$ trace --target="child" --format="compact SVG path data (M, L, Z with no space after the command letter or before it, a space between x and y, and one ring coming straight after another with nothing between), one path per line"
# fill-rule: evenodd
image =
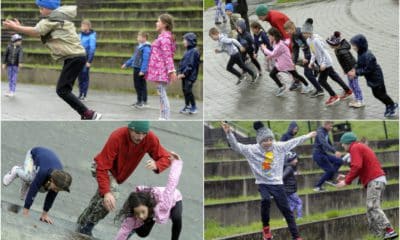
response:
M238 78L236 85L238 85L246 78L244 74L242 74L233 67L236 64L245 72L249 73L252 77L253 83L257 76L250 68L246 66L239 51L243 52L246 50L242 46L237 40L230 38L226 37L225 35L221 34L217 28L214 27L209 30L209 35L214 41L218 41L221 49L215 49L215 52L218 53L227 52L230 57L227 66L227 70L233 74Z
M261 211L263 226L263 239L268 240L272 239L269 223L270 218L269 213L271 202L271 196L273 196L277 206L283 215L284 215L293 239L296 240L301 240L292 211L290 210L282 179L283 175L283 169L287 152L306 141L307 139L315 137L316 133L314 132L292 139L286 142L275 142L273 132L269 129L264 127L263 122L254 122L254 128L257 132L256 140L258 144L242 144L237 141L230 127L227 123L223 122L222 126L227 136L228 142L233 150L243 155L247 160L255 176L257 185L262 198L261 203Z
M256 21L254 21L250 24L251 28L252 33L253 31L254 44L255 46L254 57L257 58L259 49L262 44L265 44L269 50L273 50L266 33L260 23ZM264 62L266 69L268 72L272 71L273 67L273 62L270 58Z
M144 32L140 31L137 36L138 45L135 50L131 58L124 63L121 67L123 69L127 67L133 67L133 75L134 85L137 95L137 102L131 105L134 107L141 108L147 106L147 90L146 81L144 78L145 74L147 73L149 60L150 56L151 46L149 42L147 42L148 34Z
M183 46L187 49L179 65L179 72L178 79L182 80L182 88L185 98L185 107L179 113L186 113L195 114L197 111L195 100L192 90L194 84L197 79L199 69L200 59L200 53L196 47L197 41L196 35L193 33L186 33L183 37Z
M354 50L357 52L358 56L357 64L355 69L351 70L348 74L349 78L354 78L357 76L365 76L368 85L372 90L374 97L381 101L381 102L385 104L386 108L384 115L386 117L391 117L396 116L396 112L398 108L398 104L393 101L387 93L385 87L383 74L382 70L375 57L368 49L368 44L367 39L362 35L360 34L353 37L350 41Z
M348 77L349 85L351 89L354 94L354 100L349 103L349 107L359 108L364 106L362 92L358 82L358 78L356 75L353 79L349 78L348 73L356 67L356 61L350 51L351 47L349 43L345 39L341 39L341 35L339 31L335 31L333 35L328 39L326 41L334 50L339 63L341 66L344 72Z
M160 95L160 116L159 120L168 120L170 117L170 106L166 90L167 85L172 81L174 81L177 79L176 72L174 65L174 56L176 48L175 40L172 34L173 26L173 17L167 13L160 15L156 24L156 29L159 34L156 40L152 43L147 75L144 77L149 81L154 82L159 85L157 88Z
M21 179L22 183L20 190L20 196L21 200L25 200L23 211L23 215L28 216L29 214L29 210L38 192L48 192L44 204L43 211L39 220L53 225L53 220L48 216L48 212L52 206L58 192L63 191L69 192L69 190L72 180L72 178L69 173L65 172L61 163L57 155L52 150L42 147L35 147L27 152L27 154L23 166L14 166L3 178L3 185L6 186L10 185L18 177Z
M265 45L261 45L264 54L268 56L267 58L273 59L275 61L275 65L273 69L270 73L270 77L275 81L279 88L275 96L282 96L286 88L279 79L277 75L280 72L287 72L292 75L294 79L299 79L305 86L303 88L301 93L308 93L310 90L309 85L306 81L302 76L298 74L292 61L290 51L288 47L283 43L282 36L279 31L275 28L270 28L268 31L268 36L270 41L273 45L273 51L269 50Z
M239 19L236 26L238 34L237 39L241 45L245 48L245 52L242 53L243 60L245 60L247 54L250 57L251 61L256 67L258 71L257 78L261 73L262 72L261 67L256 57L254 47L254 40L251 35L251 33L247 30L245 20L243 19Z
M135 233L142 238L147 237L150 233L155 223L166 224L170 218L172 222L172 229L171 240L178 240L182 226L182 196L179 190L176 188L179 182L183 163L179 156L175 153L171 152L171 168L166 187L151 187L141 186L137 187L135 192L132 192L117 216L116 219L123 219L121 227L114 240L126 240Z
M225 6L225 12L228 17L229 18L231 31L229 35L230 38L236 38L237 36L236 25L238 20L241 19L241 15L238 13L234 13L234 8L232 3L227 3Z
M78 78L79 84L79 99L85 101L86 99L89 86L89 72L94 56L96 49L96 42L97 40L96 33L92 28L91 22L86 19L82 21L81 26L81 32L79 35L81 43L81 45L85 48L87 61L85 65Z
M297 125L296 121L293 121L289 124L287 132L284 134L282 136L280 140L281 141L287 141L295 137L297 134L299 130L298 123Z
M35 0L38 6L43 19L38 22L35 27L30 27L22 26L18 20L7 20L3 22L3 26L7 29L13 30L33 37L40 37L42 41L50 50L53 59L58 60L63 60L64 64L57 84L56 91L59 97L63 99L67 103L80 115L82 120L100 120L101 114L87 108L72 92L73 86L76 79L82 70L86 63L86 53L84 48L82 47L73 22L72 21L77 13L77 6L64 6L60 7L60 0Z
M309 68L313 68L314 64L317 63L320 67L320 73L318 81L321 86L330 94L330 98L324 103L328 106L332 105L339 101L347 98L352 95L352 91L349 88L343 81L334 69L332 65L332 60L327 50L323 41L317 34L313 34L313 19L309 18L303 25L301 30L303 35L307 40L307 43L310 48L311 52L311 58L309 64ZM333 81L338 83L342 87L344 91L343 95L339 97L327 82L328 75Z
M284 28L287 34L291 36L292 48L292 59L294 64L296 65L299 59L300 47L303 51L303 59L301 64L304 69L304 76L309 80L316 90L310 96L313 97L323 96L324 94L323 90L315 77L312 69L308 67L309 63L311 59L311 54L309 46L308 47L307 41L304 37L301 32L301 28L295 26L293 22L289 20L284 24ZM297 86L293 85L291 89L295 90Z
M222 23L218 20L221 18L223 19L223 23L226 23L227 21L226 16L224 11L222 11L222 0L214 0L215 4L217 8L216 7L215 20L215 24L218 25Z
M286 155L286 160L283 171L283 180L285 188L285 192L286 192L290 209L293 213L294 216L294 211L297 210L297 220L300 220L302 217L302 201L296 192L297 192L297 181L295 176L297 169L297 162L298 164L297 154L294 152L288 152Z
M11 97L15 96L16 86L18 75L19 69L22 65L23 50L21 45L22 43L22 37L18 34L14 34L11 38L11 44L8 45L4 54L3 59L3 63L2 67L4 71L7 65L7 70L9 85L9 91L4 95L7 97Z
M347 175L339 175L336 187L340 188L351 184L357 177L359 180L367 190L366 198L367 214L368 221L371 232L378 237L385 239L397 239L398 235L393 228L381 207L383 192L387 183L387 179L379 161L371 148L360 142L358 142L355 134L351 132L347 132L341 136L340 142L345 151L349 152L351 157L350 170Z

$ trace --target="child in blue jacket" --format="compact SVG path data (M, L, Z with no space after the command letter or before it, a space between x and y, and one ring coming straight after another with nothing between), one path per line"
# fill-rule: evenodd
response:
M182 79L182 88L185 98L185 107L179 113L186 113L193 114L197 112L197 109L194 96L192 90L194 84L197 79L199 69L200 59L200 54L196 46L197 42L197 38L195 34L190 32L183 35L183 41L184 47L188 50L186 50L182 59L179 65L179 72L178 79Z
M85 48L87 61L83 69L79 75L78 77L79 85L79 99L82 100L86 100L86 98L89 86L89 71L95 54L96 48L96 44L97 38L96 33L92 28L91 22L90 21L86 19L82 21L81 26L81 32L79 35L81 43L81 45Z
M147 42L148 34L144 32L140 31L137 36L137 40L139 44L136 48L131 58L124 63L121 68L123 69L127 67L133 67L134 71L133 77L134 81L134 85L137 95L137 102L131 105L133 107L142 108L147 106L147 88L146 81L144 77L147 72L151 49L151 43Z

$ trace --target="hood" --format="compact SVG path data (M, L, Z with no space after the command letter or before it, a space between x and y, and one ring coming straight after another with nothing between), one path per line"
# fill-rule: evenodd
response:
M297 158L297 154L295 153L296 152L290 151L286 153L285 160L285 165L290 165L291 162Z
M183 38L188 42L188 47L186 48L192 48L196 47L197 43L197 38L195 34L191 32L184 34Z
M246 32L247 31L246 27L246 23L244 19L240 18L241 19L237 20L236 26L241 28L243 32L242 34Z
M49 19L54 20L65 20L72 21L77 15L77 6L63 6L56 9L49 15Z
M358 49L358 54L361 54L367 51L368 49L368 42L365 36L361 34L359 34L355 36L350 40L351 44L356 45Z
M287 133L291 133L289 134L293 135L292 130L293 132L293 129L297 127L298 129L298 124L294 121L293 121L289 124L288 128Z

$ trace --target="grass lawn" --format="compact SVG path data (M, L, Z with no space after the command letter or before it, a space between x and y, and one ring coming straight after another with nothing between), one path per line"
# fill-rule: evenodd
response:
M206 10L211 7L215 6L215 4L214 0L204 0L204 9Z

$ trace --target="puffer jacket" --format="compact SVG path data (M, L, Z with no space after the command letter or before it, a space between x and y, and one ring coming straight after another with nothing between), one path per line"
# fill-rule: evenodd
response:
M338 61L345 73L347 73L355 67L356 63L356 61L350 51L351 47L349 43L344 39L343 39L337 49L335 49L335 54L338 60Z

